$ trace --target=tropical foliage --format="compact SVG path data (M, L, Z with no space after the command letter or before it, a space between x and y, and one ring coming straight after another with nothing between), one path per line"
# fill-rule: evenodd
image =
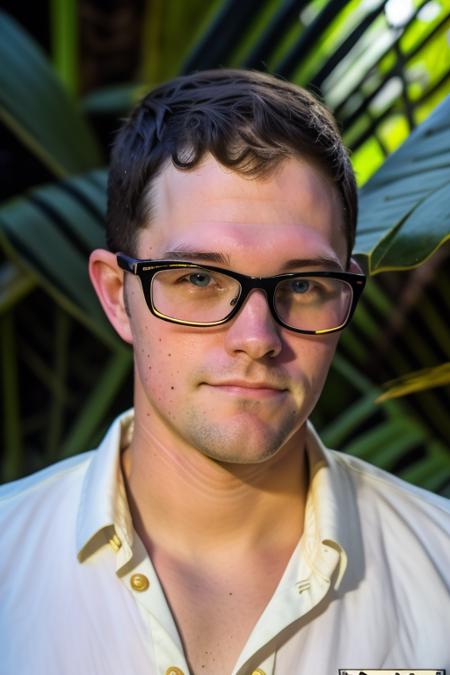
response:
M183 49L166 59L152 46L142 59L141 79L151 83L190 69L226 65L265 68L318 90L337 115L349 144L362 187L357 254L373 277L350 331L345 334L315 419L327 442L386 467L432 490L446 490L450 480L450 456L444 440L449 437L448 395L442 385L448 382L449 340L442 312L449 303L446 241L449 231L450 101L443 102L429 115L448 90L449 61L445 30L450 18L439 2L415 3L399 25L392 26L392 2L240 2L217 3L205 13L204 3L191 3L191 18L199 24L192 46L184 38ZM92 92L79 102L69 94L37 45L4 13L0 20L0 117L13 135L41 161L45 176L56 180L10 200L0 210L0 242L5 256L0 261L0 306L4 424L3 480L7 480L95 444L113 415L131 403L131 354L107 325L88 282L85 262L90 249L103 243L103 218L105 203L105 160L90 121L93 115L123 115L142 90L142 83ZM165 44L177 44L175 34L180 18L169 3L149 3L142 35L152 32ZM383 397L382 383L420 368L420 372ZM70 80L74 59L60 53L58 63L66 84ZM402 399L392 398L407 387L422 392ZM407 137L401 148L384 160ZM365 182L382 163L381 169Z

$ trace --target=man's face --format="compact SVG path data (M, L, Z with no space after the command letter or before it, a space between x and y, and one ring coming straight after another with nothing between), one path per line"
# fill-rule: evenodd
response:
M253 291L240 311L230 322L215 328L186 327L162 321L149 313L138 279L129 275L126 287L134 349L136 377L135 390L136 424L146 427L161 443L193 448L216 460L235 463L262 462L293 443L320 395L338 338L336 334L317 336L302 335L283 328L272 319L263 290ZM216 265L252 276L269 276L288 271L343 270L347 254L339 199L336 191L318 169L308 163L293 159L286 160L267 178L249 179L226 169L209 156L195 170L181 171L169 164L154 185L152 223L139 234L136 257L163 259L179 258Z

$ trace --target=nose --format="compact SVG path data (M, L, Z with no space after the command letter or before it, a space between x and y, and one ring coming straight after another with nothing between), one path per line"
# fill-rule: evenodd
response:
M233 354L241 352L246 354L254 360L261 359L267 356L273 358L279 354L282 348L282 344L279 332L279 327L272 316L264 291L255 289L251 291L243 306L228 326L225 340L227 351Z

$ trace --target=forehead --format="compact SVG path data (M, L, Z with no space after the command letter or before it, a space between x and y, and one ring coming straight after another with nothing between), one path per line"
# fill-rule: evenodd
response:
M187 171L179 170L170 162L155 181L151 193L151 222L141 230L138 239L138 256L143 257L164 257L165 252L180 250L210 250L225 253L232 260L258 256L274 258L293 251L308 256L334 254L343 263L347 254L341 203L337 190L319 168L308 162L292 158L284 160L270 174L255 178L246 177L221 165L208 155L198 166Z

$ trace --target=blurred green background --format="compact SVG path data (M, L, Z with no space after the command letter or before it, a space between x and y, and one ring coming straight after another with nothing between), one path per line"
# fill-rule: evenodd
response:
M356 253L370 276L367 290L350 329L345 332L314 420L326 443L373 462L417 484L450 496L449 350L450 114L450 0L213 0L52 0L29 5L4 1L0 21L0 153L2 205L0 209L0 309L2 438L0 481L15 479L61 458L94 447L115 415L132 404L131 354L110 329L89 286L86 263L89 250L103 243L106 170L110 145L121 120L143 93L168 77L201 69L229 66L267 70L311 89L333 110L352 156L360 188L360 212Z

